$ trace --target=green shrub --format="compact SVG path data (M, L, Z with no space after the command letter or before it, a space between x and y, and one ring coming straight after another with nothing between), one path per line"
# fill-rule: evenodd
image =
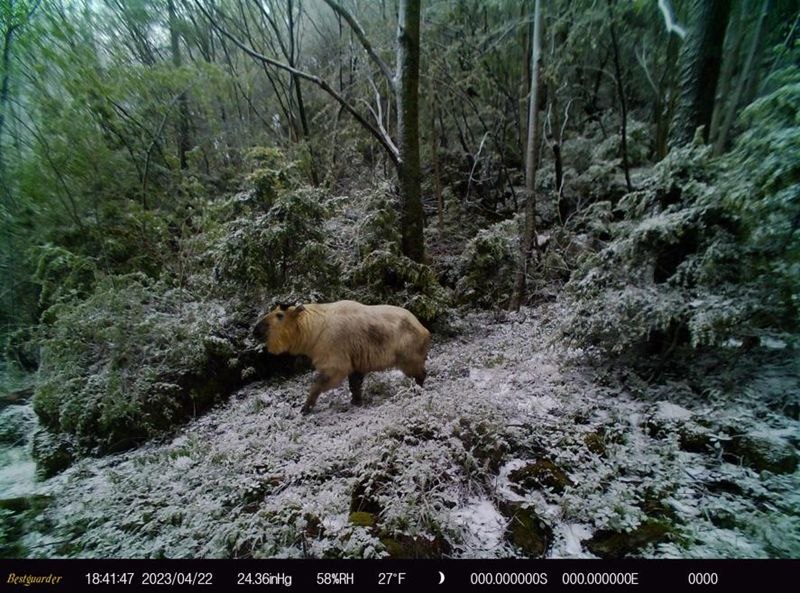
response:
M103 278L92 295L82 302L60 304L54 307L54 322L42 330L42 356L39 379L33 401L35 410L44 425L52 431L74 436L80 452L103 452L128 448L140 440L168 432L188 416L211 405L229 384L237 382L239 369L227 368L227 361L235 357L236 348L223 333L226 321L225 309L221 303L212 301L198 302L182 289L173 289L140 275Z
M43 311L57 303L83 298L89 294L95 283L96 267L95 262L90 258L74 254L66 249L50 244L46 244L36 248L36 267L33 278L36 283L40 286L39 305Z
M249 214L235 219L225 225L217 243L212 249L215 277L222 282L247 289L260 288L283 292L330 288L335 285L337 271L326 243L326 237L323 227L327 214L322 193L315 189L302 188L280 194L266 213Z
M512 294L518 249L518 224L516 219L501 222L481 231L467 243L456 265L456 301L462 304L471 304L486 308L506 307Z
M710 160L708 147L694 145L673 151L654 171L641 190L626 195L618 204L615 213L620 221L610 224L611 242L574 274L567 288L575 301L564 331L581 343L590 343L615 353L630 352L645 344L667 355L683 342L694 346L724 344L728 339L791 331L797 327L800 301L800 159L800 123L796 107L800 99L800 74L795 73L788 83L750 105L742 114L741 123L748 126L737 142L734 150L722 160Z
M283 191L296 187L297 183L295 178L294 165L288 161L280 149L272 147L253 147L247 153L246 157L253 170L248 176L247 180L254 190L255 197L268 208Z
M378 250L369 254L357 265L348 278L348 284L354 291L354 297L368 304L387 303L407 308L422 321L431 321L444 314L449 304L449 293L439 284L431 269L404 256L384 250Z

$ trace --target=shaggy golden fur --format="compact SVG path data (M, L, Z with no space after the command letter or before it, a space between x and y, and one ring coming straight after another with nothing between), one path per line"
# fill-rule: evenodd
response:
M306 414L312 409L321 393L339 385L345 377L349 377L353 404L361 404L361 383L365 373L397 368L422 385L426 376L425 364L430 341L430 333L413 314L403 308L387 305L367 306L354 301L338 301L331 303L292 306L280 305L261 318L255 327L254 334L266 341L268 352L275 354L307 355L318 372L302 411Z

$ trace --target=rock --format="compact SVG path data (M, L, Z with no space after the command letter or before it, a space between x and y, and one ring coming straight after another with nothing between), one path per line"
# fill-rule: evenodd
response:
M23 496L5 499L0 499L0 509L12 511L16 513L20 513L26 511L32 511L35 513L39 513L50 504L52 497L45 495L32 495L30 496Z
M530 557L540 558L544 556L552 540L553 534L551 527L536 515L534 509L522 506L522 503L508 502L499 505L500 512L510 520L506 530L506 539Z
M402 536L391 536L381 537L380 539L391 559L439 559L450 553L450 547L446 540L440 536L431 536L433 537L401 535Z
M7 392L0 393L0 409L9 405L21 405L27 402L33 396L34 390L32 386L27 388L19 389Z
M773 473L792 473L798 467L798 459L795 449L785 440L777 436L761 433L749 433L735 437L726 443L723 457L730 462L743 464L758 471L769 471Z
M712 448L712 432L708 429L694 422L690 421L678 425L679 443L681 449L688 452L697 453L708 453Z
M536 489L549 489L556 493L560 493L564 491L565 487L572 484L567 475L551 461L547 459L539 459L529 463L522 467L509 473L509 479L512 483L512 487L521 494L528 491ZM523 487L515 487L515 484Z
M37 464L38 472L43 479L49 478L59 473L70 466L74 459L75 448L73 442L66 435L55 435L41 428L33 434L32 441L32 455Z
M688 421L692 418L692 412L682 407L667 401L661 401L656 404L655 408L651 411L647 420L646 425L649 436L656 438L662 438L678 425Z
M603 559L619 559L633 554L647 545L663 541L667 539L670 533L670 529L666 521L648 520L641 524L631 532L620 532L608 530L600 530L590 539L586 541L586 546L589 551Z

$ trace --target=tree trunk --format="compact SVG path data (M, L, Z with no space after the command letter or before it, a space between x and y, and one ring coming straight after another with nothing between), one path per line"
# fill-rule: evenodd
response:
M690 4L689 32L681 54L681 92L673 143L679 146L691 142L698 127L704 126L703 139L707 141L712 117L717 83L719 76L724 37L730 10L730 0L692 0Z
M420 38L420 0L399 0L397 67L398 90L397 95L397 134L399 154L398 175L401 205L401 224L402 250L405 255L420 263L424 257L423 224L423 211L421 197L421 175L420 171L418 90L419 84Z
M619 49L614 21L613 6L612 0L608 0L608 4L610 23L610 32L612 44L612 51L618 97L620 103L621 119L620 131L621 143L621 156L626 185L628 192L633 191L633 188L630 177L627 144L627 106L622 77L622 69L620 64Z
M188 99L185 92L182 92L178 100L179 113L178 132L178 146L180 167L182 171L187 168L186 153L190 150L189 129L189 118ZM167 7L168 7L170 38L173 64L177 70L182 67L182 63L179 35L177 24L177 19L173 0L168 0Z
M444 208L441 178L438 154L438 138L436 124L437 101L435 85L431 84L430 92L431 94L430 119L430 130L431 158L433 170L434 182L434 187L436 196L439 239L441 240L444 235Z
M305 147L309 154L309 166L312 183L315 187L319 185L319 177L317 173L315 162L315 156L309 140L309 128L303 96L299 76L292 74L292 84L294 88L296 98L302 133L302 139L305 143ZM290 66L296 67L296 62L297 46L295 34L295 28L293 0L287 0L287 4L289 35L289 50L288 61Z
M5 171L3 146L2 142L5 122L5 114L8 104L10 81L10 59L11 45L13 37L14 27L11 26L5 31L2 55L2 82L0 85L0 177L5 188Z
M729 133L735 116L737 112L738 105L743 95L746 86L751 77L756 55L761 44L761 39L763 34L764 22L769 9L770 0L764 0L761 12L759 16L753 36L752 44L744 66L738 78L737 84L734 92L730 99L725 112L725 116L718 133L713 152L715 156L721 155L725 150Z
M723 120L731 91L734 72L740 61L740 54L744 33L747 10L742 0L733 8L728 29L725 40L724 51L724 57L721 69L714 109L709 132L709 141L715 144L719 136L719 130Z
M526 153L526 191L524 225L520 239L521 248L518 261L514 291L510 305L511 310L518 310L526 298L526 281L528 270L528 264L534 248L536 235L535 220L536 201L535 190L536 177L540 148L539 125L539 110L540 80L542 65L541 39L542 17L541 0L535 0L534 17L534 30L531 48L531 80Z

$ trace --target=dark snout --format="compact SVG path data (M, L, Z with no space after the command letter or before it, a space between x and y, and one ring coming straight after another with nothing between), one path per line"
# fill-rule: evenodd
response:
M261 319L254 327L252 333L254 337L260 341L265 341L267 336L267 324Z

